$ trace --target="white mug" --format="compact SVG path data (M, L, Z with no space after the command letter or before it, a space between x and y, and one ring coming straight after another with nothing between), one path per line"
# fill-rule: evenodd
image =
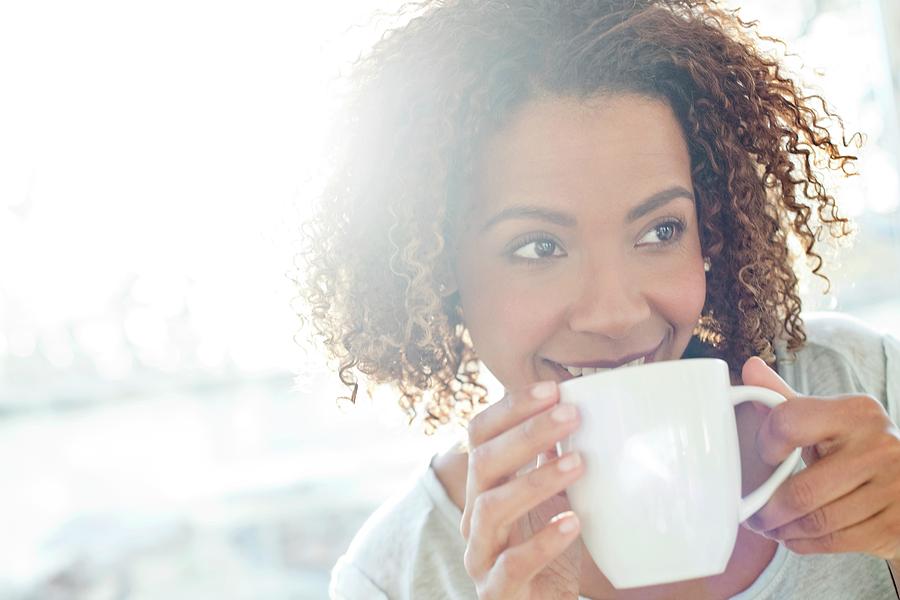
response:
M785 401L784 396L762 387L731 385L727 363L718 359L702 358L670 361L616 369L568 380L560 385L560 403L577 405L582 420L579 429L558 445L560 453L577 449L586 465L584 475L567 489L568 498L582 525L581 537L595 563L617 589L639 587L720 574L724 571L734 547L740 523L761 508L795 468L801 456L797 448L758 489L741 499L741 467L734 405L753 399L772 407Z

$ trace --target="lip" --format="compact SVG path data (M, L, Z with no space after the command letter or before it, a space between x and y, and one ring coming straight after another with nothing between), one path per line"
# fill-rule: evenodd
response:
M636 353L614 360L603 360L561 363L544 358L543 360L548 363L561 378L563 380L567 380L575 377L562 365L581 368L605 368L609 369L618 367L643 357L646 363L654 362L657 352L661 347L665 339L664 337L654 348L647 352L642 352Z

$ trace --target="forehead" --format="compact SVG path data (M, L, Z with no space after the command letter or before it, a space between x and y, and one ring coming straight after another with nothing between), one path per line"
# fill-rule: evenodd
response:
M613 95L588 100L560 98L534 100L523 106L505 128L489 139L482 149L476 168L476 212L480 213L521 201L601 206L609 210L624 209L631 204L670 185L679 184L690 189L690 159L680 125L668 104L662 101L635 95Z

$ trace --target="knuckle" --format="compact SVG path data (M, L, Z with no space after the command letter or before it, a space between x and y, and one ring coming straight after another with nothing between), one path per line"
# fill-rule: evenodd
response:
M876 473L883 471L886 466L896 473L900 470L900 440L888 430L874 436L867 442L868 446L860 457L862 467L870 470L871 472ZM898 490L900 490L900 478L895 478L894 480L898 486Z
M886 429L878 436L877 445L881 451L885 453L889 458L897 460L900 459L900 440L892 429ZM888 464L898 464L893 461Z
M888 427L884 433L884 444L888 446L893 453L900 456L900 431L897 426L892 423L889 428Z
M828 525L827 515L823 509L818 509L804 516L800 522L801 529L808 534L819 535L827 531Z
M845 397L844 402L848 408L849 418L853 420L858 426L876 426L885 420L886 414L880 402L871 395L859 394Z
M818 538L819 545L822 551L826 553L835 553L838 549L838 542L835 535L833 533L829 533Z
M475 563L475 559L473 550L470 544L466 549L464 553L463 559L464 567L467 573L474 578L477 574L477 566Z
M480 529L488 523L492 522L496 515L499 502L498 498L495 494L485 493L476 498L472 519L477 527Z
M877 399L870 395L864 394L851 396L852 406L862 414L870 416L881 416L883 411L881 405Z
M496 574L501 580L510 581L520 581L527 575L525 565L521 553L503 552L495 564Z
M807 478L796 476L786 482L787 489L786 499L791 508L799 511L806 512L813 508L815 497L815 493Z

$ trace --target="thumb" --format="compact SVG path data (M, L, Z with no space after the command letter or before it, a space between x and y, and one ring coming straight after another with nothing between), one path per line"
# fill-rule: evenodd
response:
M777 372L767 365L760 357L755 356L748 359L744 364L742 370L742 380L745 385L751 385L768 388L780 394L789 400L798 396L798 393L794 390L779 376Z
M755 356L748 359L744 364L742 370L742 380L745 385L752 385L767 388L780 394L789 401L797 398L800 394L791 387L779 376L777 372L767 365L761 358ZM804 448L802 458L806 465L811 464L819 457L812 448ZM764 429L764 423L757 435L757 447L770 447L772 442L760 441L760 434ZM762 413L770 413L771 409L756 403L757 412ZM785 455L775 459L771 458L765 462L774 465L787 456ZM761 456L765 455L760 451Z

